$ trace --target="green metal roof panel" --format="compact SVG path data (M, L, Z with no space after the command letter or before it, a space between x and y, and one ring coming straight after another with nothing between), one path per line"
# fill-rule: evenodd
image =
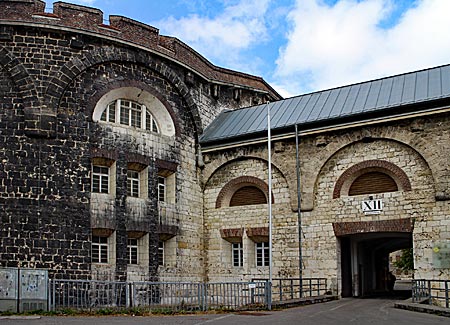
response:
M271 126L274 130L293 126L297 124L302 125L313 123L332 123L337 119L363 114L382 112L386 115L390 115L388 109L400 109L408 105L429 102L438 99L450 98L450 65L433 68L356 84L307 94L290 98L267 104L271 113ZM206 129L200 140L202 144L257 134L267 130L267 108L266 104L255 106L221 113Z

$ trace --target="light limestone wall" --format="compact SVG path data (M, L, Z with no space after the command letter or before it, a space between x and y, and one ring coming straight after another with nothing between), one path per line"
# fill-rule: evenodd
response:
M231 243L221 238L220 229L233 228L265 227L269 225L267 204L216 208L216 200L221 189L230 181L241 176L252 176L263 180L267 185L268 179L268 169L266 161L255 158L232 160L220 168L208 181L204 192L205 204L205 237L207 257L206 270L209 281L249 280L256 277L268 277L269 267L256 267L255 252L255 243L249 238L245 231L242 239L243 243L244 259L243 267L232 267ZM286 180L277 168L273 169L272 181L274 202L273 207L273 267L274 276L295 275L295 257L298 252L296 245L297 232L296 223L292 221L292 212L289 207L289 197Z
M410 218L414 221L413 242L415 257L415 278L448 278L450 269L436 269L433 265L433 244L450 238L450 207L448 201L450 171L448 160L450 149L449 116L439 115L425 119L410 120L395 124L356 128L300 138L301 182L303 237L303 273L305 277L327 277L331 289L340 288L340 247L332 226L333 222L376 221ZM259 177L267 183L267 150L264 144L205 153L206 166L203 171L204 180L206 248L208 255L206 271L210 278L219 279L231 278L242 279L264 273L247 267L240 270L231 268L230 244L220 238L219 228L235 228L248 225L267 225L266 207L215 208L215 201L219 192L227 182L235 177L246 175ZM274 167L275 191L281 191L275 196L274 215L274 264L276 268L275 274L298 275L298 246L296 202L295 143L292 139L273 143L272 160ZM373 197L383 199L385 206L380 215L363 215L360 202L368 196L341 197L333 200L334 187L341 174L356 164L368 160L380 160L392 163L405 172L411 183L412 190L378 194ZM244 234L244 248L247 241Z

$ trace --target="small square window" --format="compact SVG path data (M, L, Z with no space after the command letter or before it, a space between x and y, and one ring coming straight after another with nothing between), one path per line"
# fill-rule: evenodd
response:
M243 250L242 243L232 243L232 252L233 266L236 267L242 267L243 265Z
M166 178L161 176L159 176L158 179L158 201L161 202L165 202L166 200Z
M129 170L127 172L127 196L135 197L139 197L140 179L139 171Z
M159 266L163 266L164 264L164 243L163 241L159 241L158 248L158 264Z
M92 168L92 189L91 189L93 193L109 193L109 168L110 167L93 165Z
M255 247L256 249L256 266L269 266L270 261L268 260L270 259L269 254L269 243L267 242L263 242L259 243L256 243Z
M127 263L130 264L138 264L138 239L128 239L127 246Z
M92 248L92 263L101 263L105 264L108 263L108 238L106 237L93 236L92 239L91 250Z

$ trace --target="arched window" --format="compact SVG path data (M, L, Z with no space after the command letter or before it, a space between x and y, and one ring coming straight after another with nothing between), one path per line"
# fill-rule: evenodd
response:
M348 195L350 196L366 194L372 194L398 191L398 187L394 179L388 175L382 172L375 171L373 172L368 172L356 178L350 186Z
M163 103L159 98L145 90L135 87L121 87L109 91L102 96L96 103L92 116L94 122L113 124L115 132L127 132L126 127L132 127L144 131L149 131L149 136L175 136L176 132L175 125L167 103Z
M248 205L267 204L268 200L267 196L268 188L267 184L262 180L252 176L242 176L231 180L222 188L218 195L216 202L216 208ZM272 202L274 202L273 195L271 196Z
M346 170L339 178L336 183L333 193L333 198L338 198L346 195L351 196L367 194L372 194L401 191L411 191L411 185L408 177L404 171L394 164L387 161L377 160L368 160L356 164Z
M267 204L266 196L262 190L255 186L244 186L235 191L231 198L229 206L231 207L234 206L252 205L257 204Z
M159 128L157 123L152 114L148 110L146 106L130 100L121 99L117 99L108 104L101 114L100 120L105 122L116 123L123 125L139 128L154 132L159 133Z

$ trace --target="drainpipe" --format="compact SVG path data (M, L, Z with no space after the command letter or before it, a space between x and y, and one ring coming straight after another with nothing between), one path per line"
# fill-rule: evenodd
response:
M296 150L296 164L297 186L297 206L298 226L298 230L299 252L299 277L300 293L300 297L302 297L303 291L303 277L302 266L303 262L302 253L302 230L301 207L301 193L300 172L299 149L298 125L295 124L295 128Z

